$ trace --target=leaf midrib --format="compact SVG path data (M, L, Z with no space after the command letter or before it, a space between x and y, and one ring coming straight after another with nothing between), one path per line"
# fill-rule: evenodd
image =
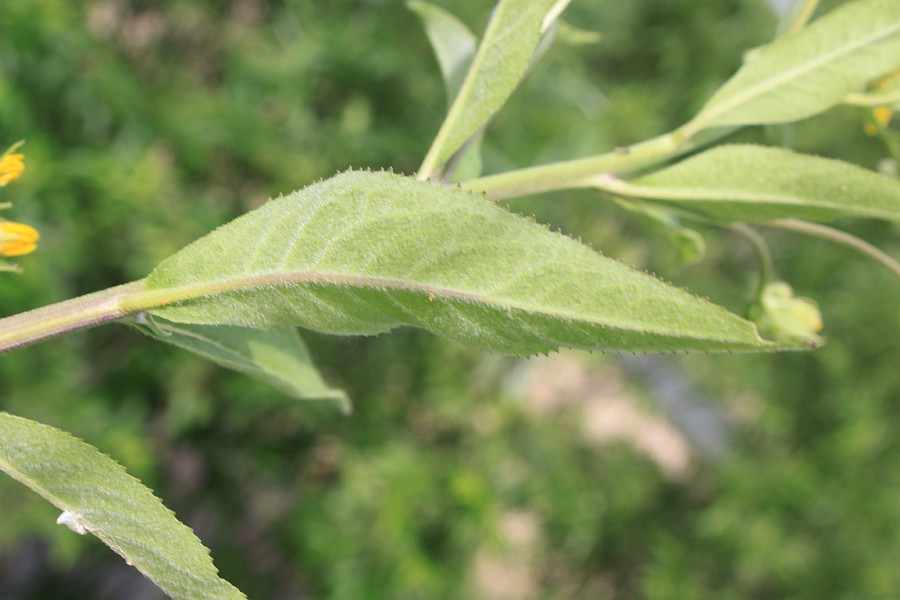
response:
M719 117L745 104L793 79L798 79L830 62L835 61L864 47L900 32L900 22L894 22L891 26L864 38L858 39L849 44L841 46L834 51L819 55L811 61L802 63L793 69L782 72L774 78L768 78L757 84L746 88L744 93L740 93L713 106L709 110L701 112L697 117L697 121L715 122ZM735 77L741 76L739 71Z
M320 284L386 291L409 291L431 296L464 301L498 308L504 310L517 310L532 314L551 315L558 319L577 321L618 329L697 339L708 339L694 334L688 336L673 329L649 328L646 323L624 322L619 315L615 321L604 321L593 315L588 316L557 309L545 310L538 306L514 301L508 298L499 298L437 286L415 283L399 279L328 273L315 273L304 271L255 274L237 278L146 290L129 299L128 306L122 308L130 312L163 308L177 303L213 297L231 292L250 291L273 286L285 287L290 284ZM710 302L710 307L717 307Z
M833 201L811 201L803 197L784 194L738 192L727 190L712 190L706 189L694 191L661 187L630 185L625 193L648 200L694 202L702 202L754 204L770 203L782 206L793 206L847 211L847 206ZM896 220L896 214L880 208L856 204L852 207L858 214L862 213L889 220Z

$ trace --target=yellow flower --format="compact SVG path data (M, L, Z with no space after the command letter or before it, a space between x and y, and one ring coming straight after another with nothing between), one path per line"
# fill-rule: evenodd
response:
M867 134L873 136L887 127L893 116L894 111L891 105L874 106L870 112L871 118L864 124L864 129ZM887 76L875 81L869 86L872 91L877 92L885 92L894 88L895 90L900 79L900 70L897 70Z
M28 225L9 221L0 221L0 256L18 256L30 253L36 249L40 234L32 227Z
M873 116L878 125L883 128L887 126L893 115L893 109L889 106L881 106L873 109Z
M893 116L893 109L889 106L879 106L870 110L871 118L864 123L864 130L867 135L874 136L887 127Z
M24 170L23 154L19 153L8 153L0 156L0 187L2 187L19 177Z

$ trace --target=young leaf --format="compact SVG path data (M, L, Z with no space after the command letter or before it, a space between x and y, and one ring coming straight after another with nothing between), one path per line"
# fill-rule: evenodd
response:
M172 598L190 600L246 599L241 592L218 576L207 550L190 530L175 517L152 492L131 476L117 463L91 446L63 431L6 413L0 413L0 469L27 486L65 512L57 520L79 533L90 532L145 575Z
M349 413L351 409L349 398L343 391L327 386L316 369L305 344L294 328L265 331L240 327L194 325L173 323L157 317L138 316L127 321L146 334L159 340L198 354L220 365L243 373L272 386L288 396L304 400L319 399L332 401L345 413Z
M556 0L501 0L495 9L493 15L467 75L420 169L419 178L428 178L464 144L503 104L514 90L530 64L535 49L540 41L543 21Z
M900 66L900 3L896 0L857 0L840 7L797 33L782 37L757 52L707 103L696 117L682 129L685 134L692 135L702 129L713 127L788 122L812 116L840 103L848 93L859 91L870 81Z
M435 53L447 91L448 103L455 98L462 84L467 71L475 54L477 39L466 26L453 15L438 6L419 0L412 0L406 4L409 9L416 13L423 22L427 36Z
M451 103L458 93L475 53L477 40L467 27L454 16L441 8L420 0L412 0L406 4L410 9L417 13L424 23L427 35L437 57L447 91L448 102ZM483 130L475 133L452 157L443 175L446 180L459 181L480 176L482 171L481 148Z
M211 233L163 262L148 278L138 300L153 313L175 322L234 325L264 328L297 325L334 334L377 334L402 325L417 326L476 347L515 354L533 354L564 346L616 350L760 350L791 346L801 342L779 345L760 339L753 325L719 307L602 256L574 240L508 212L474 194L455 188L384 173L348 172L273 201Z
M846 162L801 154L779 148L748 145L727 145L712 149L662 170L629 183L610 181L608 186L600 181L599 188L627 196L654 200L721 221L764 222L779 218L794 217L824 221L848 215L900 221L900 182Z

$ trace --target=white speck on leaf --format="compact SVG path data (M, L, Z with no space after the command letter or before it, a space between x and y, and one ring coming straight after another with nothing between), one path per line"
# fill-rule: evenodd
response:
M88 531L88 527L81 516L65 509L60 515L55 522L60 525L64 525L74 532L80 535L84 535Z

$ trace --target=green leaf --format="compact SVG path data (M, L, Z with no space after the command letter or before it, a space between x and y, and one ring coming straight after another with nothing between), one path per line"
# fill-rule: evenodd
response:
M696 230L683 226L675 215L670 211L651 205L618 198L615 202L624 209L655 224L670 240L677 248L680 260L686 264L692 263L700 260L706 254L706 247L704 239Z
M555 1L551 0L501 0L495 9L493 15L467 75L424 161L419 174L421 178L428 178L463 145L472 135L476 133L503 104L515 89L531 62L533 54L540 40L544 20Z
M445 10L433 4L419 0L413 0L407 3L408 8L417 14L422 21L428 38L435 53L447 91L448 102L452 102L461 87L467 71L473 60L477 44L477 38L460 20Z
M483 130L475 134L453 157L449 162L444 173L444 177L446 181L454 183L476 178L480 176L483 171L482 148L484 134Z
M327 386L316 369L306 346L294 328L265 331L240 327L193 325L172 323L159 318L139 315L128 322L146 334L159 340L198 354L220 365L243 373L274 387L286 395L303 400L320 399L333 401L344 413L350 414L351 408L348 396L342 391Z
M123 467L91 446L63 431L6 413L0 413L0 469L38 493L64 512L58 521L79 533L92 533L151 580L172 598L190 600L245 599L241 592L219 577L207 550L190 530L175 517L150 490L125 472Z
M461 189L384 173L348 172L275 200L215 231L163 262L148 278L140 300L152 313L177 322L236 325L262 328L297 325L333 334L377 334L405 324L420 327L469 345L514 354L545 352L562 346L618 350L775 350L780 346L760 339L753 324L715 305L602 256L587 247Z
M696 117L682 131L689 136L704 128L740 125L790 122L817 114L841 102L848 93L862 90L866 83L900 66L900 3L896 0L858 0L844 5L796 33L782 37L755 53L735 75L707 103Z
M465 25L454 16L443 9L432 4L418 0L412 0L406 5L422 19L428 37L437 57L447 91L448 104L452 102L457 95L474 57L477 44L477 39ZM479 177L482 172L481 147L483 136L483 130L476 132L448 161L448 165L443 178L450 181L459 181Z
M801 154L779 148L748 145L728 145L715 148L630 183L609 180L608 185L600 182L601 189L628 196L658 201L674 207L720 221L764 222L779 218L794 217L823 221L843 216L850 216L900 220L900 182L846 162Z

